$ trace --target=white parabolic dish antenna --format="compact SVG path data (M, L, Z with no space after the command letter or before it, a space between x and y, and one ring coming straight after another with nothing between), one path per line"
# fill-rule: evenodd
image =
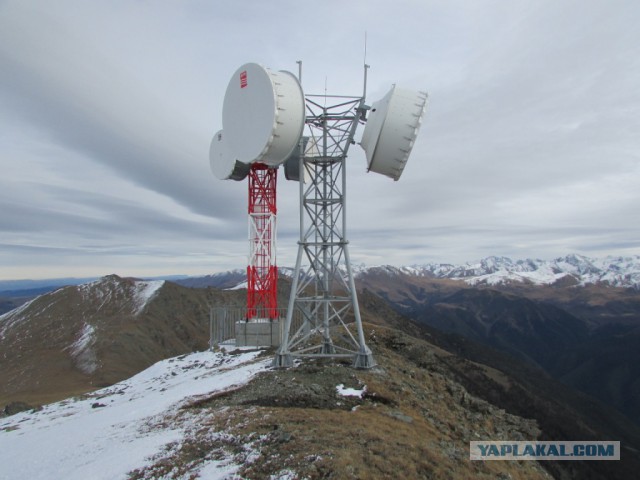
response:
M278 166L287 159L298 144L305 122L305 105L304 94L298 80L292 73L285 71L276 72L255 63L247 63L237 70L228 84L223 105L223 127L228 147L233 156L240 162L248 164L256 162L264 163L270 166Z
M249 165L237 161L231 153L226 145L224 133L221 129L214 136L211 143L209 153L211 170L218 179L224 180L230 179L238 181L242 180L247 177L250 169Z
M372 105L360 144L365 151L368 163L368 170L390 177L397 181L400 177L408 160L420 127L426 106L427 94L393 86L383 98Z

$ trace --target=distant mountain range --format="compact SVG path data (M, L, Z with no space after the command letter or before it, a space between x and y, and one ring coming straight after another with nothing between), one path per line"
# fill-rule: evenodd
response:
M195 288L199 288L212 287L222 289L229 289L234 288L241 284L246 282L247 276L246 269L236 269L234 270L222 272L200 277L191 277L173 280L178 284L186 287Z
M592 258L575 254L550 260L529 259L523 260L513 260L507 257L491 256L476 262L469 262L459 265L443 263L430 263L408 266L367 266L363 264L353 266L354 273L357 278L376 272L384 272L390 275L400 274L428 278L462 281L471 286L523 284L521 285L549 285L572 286L600 285L612 287L640 289L640 256ZM179 285L202 288L208 286L219 288L234 288L246 282L246 273L243 268L201 277L193 277L175 280ZM295 271L289 267L279 267L280 274L290 278Z
M397 272L424 277L457 280L462 280L470 285L503 285L513 283L540 285L551 285L556 284L581 286L599 284L614 287L633 288L640 289L640 256L592 258L574 254L552 260L529 259L523 260L513 260L507 257L490 256L477 262L469 262L461 265L434 263L404 267L394 267L390 266L372 267L361 266L356 269L357 274L367 273L373 269L383 269L391 273Z
M356 277L375 271L385 271L390 274L399 273L431 278L458 280L463 281L470 285L503 285L516 283L538 285L551 285L555 284L583 286L597 284L616 287L640 289L640 256L609 256L601 258L591 258L576 254L572 254L551 260L531 259L515 260L502 256L490 256L478 261L461 264L437 263L430 263L408 266L396 266L386 265L378 266L354 265L353 269ZM70 278L35 280L0 280L0 298L42 294L64 286L77 285L97 280L97 276L90 278ZM191 277L184 275L176 275L148 278L146 280L170 280L180 285L195 288L213 287L223 289L234 288L246 281L246 270L242 268L198 277ZM293 268L280 266L279 273L290 278L293 274Z

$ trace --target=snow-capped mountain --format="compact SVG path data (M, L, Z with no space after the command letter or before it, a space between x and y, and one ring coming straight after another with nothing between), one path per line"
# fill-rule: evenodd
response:
M530 259L516 260L502 256L491 256L483 259L462 264L438 263L430 263L407 266L394 266L390 265L370 266L362 264L352 266L356 278L372 274L393 276L403 275L463 281L470 285L496 285L512 283L521 283L535 285L551 285L560 282L565 285L580 285L599 284L605 286L640 289L640 256L609 256L601 258L591 258L576 254L572 254L551 260ZM231 290L246 288L246 270L234 270L203 277L192 278L178 281L179 284L190 287L203 287L210 286L221 289ZM280 276L293 278L294 268L279 266L278 271Z
M462 280L471 285L496 285L514 282L538 285L547 285L563 282L574 285L602 284L613 287L640 288L640 256L618 257L610 256L596 259L574 254L548 261L537 259L513 260L507 257L491 256L475 262L468 262L462 265L434 263L404 267L381 266L377 267L358 267L358 275L374 272L392 274L402 274L426 277Z
M68 286L47 294L40 296L5 314L0 317L0 343L6 351L27 350L30 339L43 332L49 346L61 346L60 351L66 351L76 368L85 374L93 374L99 366L96 354L97 329L109 329L113 309L117 309L116 315L120 318L135 318L141 314L149 302L163 285L165 281L154 281L128 280L112 275L96 281L76 286Z
M147 281L110 275L93 282L76 286L67 286L40 296L5 314L0 316L0 385L0 399L5 401L18 400L37 403L59 399L61 394L85 391L121 380L163 358L205 348L208 344L208 320L209 304L215 301L217 293L183 287L159 280Z

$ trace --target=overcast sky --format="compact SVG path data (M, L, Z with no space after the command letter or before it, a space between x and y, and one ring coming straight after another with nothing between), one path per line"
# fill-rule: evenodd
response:
M0 0L0 279L119 275L206 274L247 265L247 183L216 180L209 168L208 149L213 134L222 127L222 104L229 77L247 61L297 72L296 60L303 60L303 89L307 92L353 95L361 94L364 36L367 31L368 104L381 98L393 84L429 92L429 104L420 134L402 178L398 182L366 171L364 153L356 144L348 157L348 209L350 250L353 263L404 265L431 262L464 262L492 255L549 259L575 252L591 256L640 255L640 3L636 1L543 0L461 1L304 1L116 0L92 1ZM278 265L293 266L297 249L298 187L280 174L278 193Z

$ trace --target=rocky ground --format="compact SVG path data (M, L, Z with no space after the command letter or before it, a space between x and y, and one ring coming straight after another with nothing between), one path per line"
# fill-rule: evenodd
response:
M248 385L191 402L179 412L174 421L183 422L196 416L198 420L187 441L168 449L146 468L132 472L131 479L145 479L161 477L180 478L201 458L210 457L212 451L220 451L220 459L231 453L237 463L244 464L239 473L244 478L466 478L540 479L551 478L538 462L470 462L468 445L471 440L494 439L528 440L536 438L540 432L535 421L512 415L471 394L451 377L442 358L451 355L425 342L391 329L376 327L369 330L369 340L380 366L368 371L356 370L345 364L314 360L302 361L295 369L262 371Z

